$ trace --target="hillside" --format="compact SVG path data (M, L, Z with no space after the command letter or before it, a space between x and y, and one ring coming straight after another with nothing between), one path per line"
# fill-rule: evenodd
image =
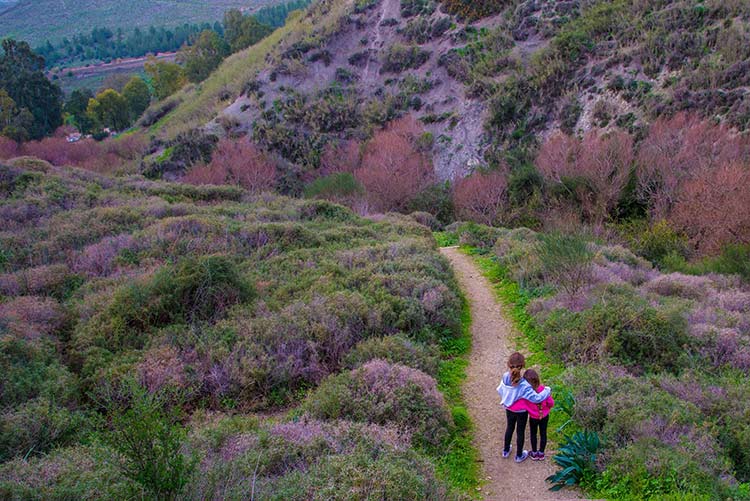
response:
M207 105L200 115L178 109L164 124L166 138L190 127L203 127L208 120L204 110L223 108L218 120L231 133L253 131L254 137L272 149L282 151L287 160L309 157L304 145L365 137L388 119L411 112L432 136L434 164L439 179L458 179L479 165L497 166L509 150L522 153L555 132L582 133L591 130L625 130L637 137L657 118L677 111L693 111L744 131L749 125L747 63L750 61L750 8L743 2L701 2L699 5L687 1L629 3L623 2L484 1L484 18L475 11L429 1L371 0L358 2L322 1L279 36L279 44L248 49L246 57L265 61L239 71L231 66L241 64L241 58L229 60L206 85L223 79L221 100L203 95L198 98ZM293 136L269 142L269 128ZM475 17L459 18L446 13L448 7ZM323 100L323 109L317 109L309 104ZM242 75L243 82L233 80L230 74ZM194 107L189 96L182 108ZM213 133L224 134L214 125L208 129Z
M366 219L329 202L292 200L267 194L255 196L234 187L197 187L149 181L139 176L114 178L72 168L56 168L28 157L0 167L0 385L0 496L4 499L81 499L165 498L194 499L457 499L451 485L472 488L472 458L457 386L463 365L453 363L467 347L460 320L461 302L448 264L438 255L430 230L407 217L395 215Z
M0 38L12 37L26 41L33 47L43 44L47 40L55 42L79 33L88 33L94 28L103 27L115 30L122 27L125 31L152 26L175 26L187 23L200 23L221 20L224 12L232 8L254 10L265 5L280 3L269 0L211 0L207 1L185 0L169 0L165 1L139 0L124 2L108 0L104 1L86 0L75 2L60 0L21 0L7 8L0 4Z

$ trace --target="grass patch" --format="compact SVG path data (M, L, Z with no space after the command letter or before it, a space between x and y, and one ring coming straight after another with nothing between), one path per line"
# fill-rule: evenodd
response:
M457 245L459 241L457 233L453 232L447 232L434 232L433 234L438 247L448 247Z
M463 399L462 386L466 378L466 371L471 344L471 311L467 300L461 295L461 335L457 338L446 339L440 348L444 359L441 363L437 378L439 387L451 409L456 427L452 435L447 441L443 453L438 462L438 474L453 486L466 492L474 493L480 484L479 475L479 453L472 443L473 433L473 426Z

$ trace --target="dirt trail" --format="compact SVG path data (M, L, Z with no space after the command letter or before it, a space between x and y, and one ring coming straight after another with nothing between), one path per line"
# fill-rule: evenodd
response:
M579 499L575 492L567 491L553 493L548 490L550 486L544 479L555 471L549 449L545 461L539 462L528 459L523 463L517 465L512 458L503 459L501 455L505 422L504 411L500 404L496 389L510 353L513 326L502 316L501 307L496 301L492 288L469 257L454 247L440 249L441 253L450 261L460 285L470 305L472 317L472 350L463 391L470 415L475 425L475 444L479 450L483 464L483 473L486 483L482 490L487 501ZM525 448L530 449L527 426L526 444ZM515 449L515 436L512 443Z

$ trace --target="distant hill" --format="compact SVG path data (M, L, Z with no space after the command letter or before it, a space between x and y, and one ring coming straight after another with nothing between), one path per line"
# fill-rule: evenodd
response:
M137 27L158 26L162 25L173 26L181 24L217 20L221 19L225 11L234 8L252 11L264 6L279 3L273 0L130 0L126 2L111 0L82 0L75 2L63 0L21 0L15 3L0 0L0 38L12 37L28 41L34 47L48 40L54 41L99 27L131 29Z

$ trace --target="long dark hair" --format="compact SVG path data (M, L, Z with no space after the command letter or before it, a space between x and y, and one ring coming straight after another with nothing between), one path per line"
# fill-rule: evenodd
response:
M515 385L519 383L521 379L521 371L525 365L525 358L520 352L514 352L510 357L508 362L508 366L510 370L511 385Z

